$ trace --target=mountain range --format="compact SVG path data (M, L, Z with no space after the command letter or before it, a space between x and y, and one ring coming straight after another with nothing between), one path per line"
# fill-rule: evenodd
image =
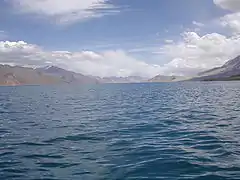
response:
M35 69L36 71L46 75L54 77L58 79L60 79L60 81L65 83L86 84L95 84L99 83L98 79L93 77L82 75L84 74L77 73L70 71L54 66L46 66L48 67L44 67Z
M171 76L158 75L153 78L148 80L148 82L177 82L187 80L187 77L183 76L173 76L175 75Z
M18 66L0 65L0 85L12 86L13 85L29 85L52 84L66 83L69 84L88 84L111 83L129 83L152 82L166 82L191 81L211 81L240 80L240 56L239 56L225 63L223 66L214 68L203 72L198 73L197 75L191 78L182 76L170 76L158 75L150 79L142 77L137 76L121 77L105 77L89 76L67 70L54 66L50 66L33 69L33 68L24 67Z
M121 77L117 77L111 76L113 77L108 77L100 78L100 82L103 83L134 83L147 82L148 80L148 78L141 77L139 76L135 76Z
M0 85L12 86L19 85L29 85L52 84L58 84L62 83L73 84L88 84L111 83L137 83L147 81L147 78L140 77L136 76L122 77L103 77L103 78L95 76L89 76L74 72L66 70L65 69L54 66L48 66L34 69L32 68L22 67L18 66L0 65Z

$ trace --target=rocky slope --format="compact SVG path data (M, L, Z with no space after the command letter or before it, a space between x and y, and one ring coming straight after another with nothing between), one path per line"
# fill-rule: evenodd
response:
M191 80L195 80L205 81L218 80L238 80L240 76L240 56L237 57L229 61L223 65L224 66L214 68L204 72L199 73L196 77Z

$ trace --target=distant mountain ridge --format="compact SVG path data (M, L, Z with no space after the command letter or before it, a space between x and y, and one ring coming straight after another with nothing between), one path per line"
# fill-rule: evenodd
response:
M147 78L145 78L137 76L119 77L112 76L110 77L102 77L92 76L88 76L70 71L54 66L45 66L47 67L37 68L36 70L44 73L50 75L55 76L62 79L64 81L68 83L82 83L87 84L92 83L90 84L103 83L135 83L140 82L147 81Z
M171 76L158 75L153 78L148 80L148 82L177 82L186 80L189 78L182 76L173 76L175 75Z
M100 82L105 83L134 83L147 82L148 79L143 77L137 76L120 77L115 77L114 76L110 77L106 77L100 78Z
M65 69L54 66L46 66L48 67L37 68L36 70L39 72L56 77L62 80L63 82L68 83L72 83L89 84L96 84L100 82L96 79L96 78L88 76L82 75L84 74L76 73L71 71L65 70Z

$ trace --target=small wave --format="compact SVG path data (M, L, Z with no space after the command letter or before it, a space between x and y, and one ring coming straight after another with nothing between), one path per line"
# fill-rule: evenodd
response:
M63 137L59 137L51 139L44 141L46 143L55 143L65 141L100 141L104 139L103 137L91 136L86 135L88 134L78 134L76 135L67 136Z
M2 152L4 153L0 153L0 157L7 156L15 154L15 152Z
M28 155L22 156L23 158L32 159L39 159L43 158L50 159L62 159L65 157L61 155L45 155L35 154L31 154L33 155Z
M80 164L76 163L64 163L50 162L39 162L41 163L37 163L40 167L45 168L66 168L76 166Z
M20 143L13 144L15 145L19 145L32 146L50 146L53 144L49 143L44 143L30 142L24 142Z

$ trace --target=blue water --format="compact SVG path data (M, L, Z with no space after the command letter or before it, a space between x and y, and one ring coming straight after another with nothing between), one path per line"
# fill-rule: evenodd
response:
M166 179L175 180L179 179L206 180L240 179L240 82L215 82L195 83L185 82L187 83L137 84L116 84L85 86L38 86L0 87L0 180L7 180L14 179L25 180L35 179L64 180L97 180Z

